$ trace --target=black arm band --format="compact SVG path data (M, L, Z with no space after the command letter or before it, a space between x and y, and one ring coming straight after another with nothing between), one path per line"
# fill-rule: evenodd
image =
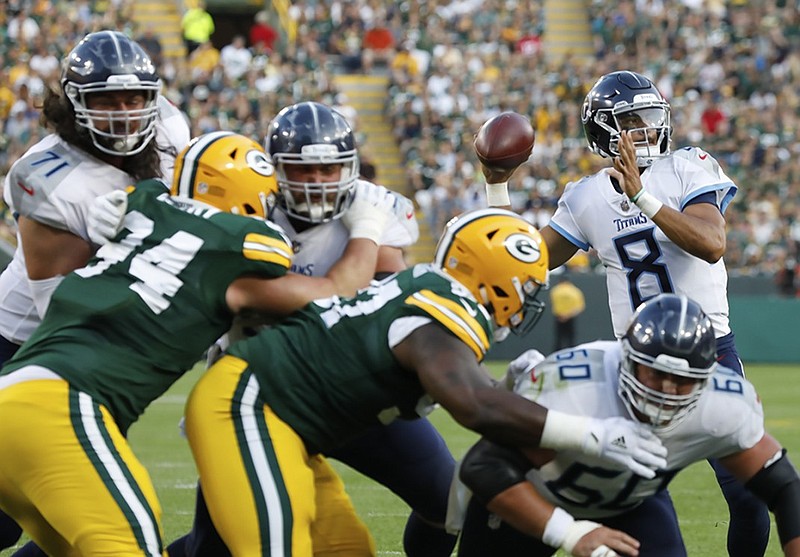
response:
M800 537L800 476L783 449L782 453L779 459L760 471L747 482L746 487L765 502L770 510L774 513L780 541L783 546L794 538Z
M525 475L533 466L526 456L516 449L497 445L485 439L481 439L469 450L463 459L460 468L460 480L472 491L475 498L485 505L500 493L517 484L526 481Z

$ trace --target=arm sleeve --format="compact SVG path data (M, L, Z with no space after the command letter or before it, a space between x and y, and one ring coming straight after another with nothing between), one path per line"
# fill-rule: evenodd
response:
M53 293L64 277L62 274L45 279L39 280L29 280L29 286L38 315L43 318L49 305Z

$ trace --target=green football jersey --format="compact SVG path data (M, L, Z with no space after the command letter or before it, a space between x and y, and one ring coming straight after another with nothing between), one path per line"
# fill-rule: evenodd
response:
M289 241L279 228L262 220L229 214L207 206L178 206L161 182L154 180L139 183L129 196L123 231L85 266L68 275L56 289L43 322L10 362L1 370L4 375L26 365L39 365L50 369L109 408L124 433L149 404L201 358L205 350L231 326L233 316L224 299L229 284L241 275L257 275L267 278L284 276L291 262L292 252Z
M303 437L310 452L323 452L379 423L387 423L396 418L413 419L428 412L433 402L426 395L415 373L400 367L391 349L419 327L431 322L438 323L472 349L478 361L482 360L492 341L492 324L487 312L464 287L431 265L418 265L361 290L354 298L332 298L317 300L274 327L233 345L228 352L246 361L259 381L262 400Z

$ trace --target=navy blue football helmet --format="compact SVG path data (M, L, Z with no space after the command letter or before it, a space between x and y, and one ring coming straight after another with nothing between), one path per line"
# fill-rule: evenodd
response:
M619 393L633 416L633 409L646 416L652 424L659 427L673 425L685 417L696 404L716 366L716 339L711 321L698 304L683 295L661 294L641 304L633 315L627 330L622 339L623 358L620 366ZM651 388L643 384L637 377L636 369L637 363L665 373L695 380L692 391L687 394L669 394Z
M271 157L276 169L278 184L281 194L279 202L288 215L306 222L321 223L338 218L343 214L355 183L359 176L359 162L353 130L343 115L326 105L315 102L301 102L282 109L270 124L265 143L265 149ZM289 180L286 173L287 166L300 165L329 165L342 164L340 179L334 182L306 182Z
M606 158L613 158L619 156L618 144L620 131L625 130L632 132L641 131L648 138L640 141L634 138L637 152L637 165L641 168L650 166L656 159L666 156L670 153L671 134L670 107L652 81L643 75L629 71L617 71L602 76L594 85L585 98L582 108L581 117L586 138L592 151Z
M161 87L161 83L151 59L139 44L117 31L101 31L86 35L67 56L62 69L61 84L64 94L73 106L77 127L87 130L95 147L106 154L130 156L141 152L154 137L158 111L157 96ZM94 110L87 107L87 98L90 94L115 91L141 91L146 97L144 108L135 110Z

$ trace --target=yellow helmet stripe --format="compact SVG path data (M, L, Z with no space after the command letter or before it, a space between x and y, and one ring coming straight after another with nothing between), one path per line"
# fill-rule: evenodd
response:
M457 232L461 230L469 224L484 217L499 216L509 216L517 219L521 218L518 214L508 210L495 208L487 208L485 209L475 210L455 218L448 222L442 235L437 245L434 256L434 264L442 268L446 267L446 259L449 254L452 245Z
M177 191L172 194L194 199L194 186L198 167L198 163L203 153L220 138L233 135L233 132L225 131L219 131L206 134L198 138L195 142L191 143L182 157L178 157L180 168L175 167L175 175L177 183Z
M436 294L430 290L422 290L405 299L405 303L421 308L448 329L471 348L480 362L491 345L487 332L475 316L464 306L452 300Z
M293 251L289 244L279 239L265 235L254 233L250 233L246 235L243 246L243 254L247 259L275 263L283 266L289 269L293 256Z

